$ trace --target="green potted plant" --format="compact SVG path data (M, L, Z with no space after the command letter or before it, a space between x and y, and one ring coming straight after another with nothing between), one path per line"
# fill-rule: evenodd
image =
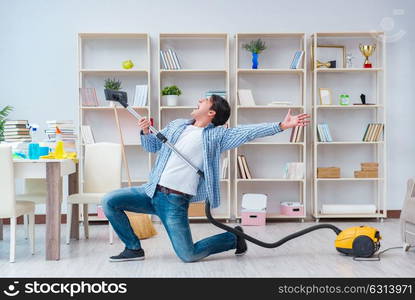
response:
M257 69L258 67L258 55L267 48L265 44L261 39L256 39L258 40L252 40L248 43L242 45L242 48L252 53L252 69Z
M178 102L178 95L179 97L182 93L182 91L175 85L171 85L173 86L165 86L161 92L162 96L165 100L164 102L165 102L167 106L177 106Z
M4 141L4 127L6 120L6 119L9 114L13 109L11 106L7 105L1 110L0 111L0 141Z
M114 78L113 79L107 78L106 80L105 78L104 88L106 89L117 90L117 91L121 89L121 81ZM115 103L112 101L111 100L109 105L112 107L114 107Z

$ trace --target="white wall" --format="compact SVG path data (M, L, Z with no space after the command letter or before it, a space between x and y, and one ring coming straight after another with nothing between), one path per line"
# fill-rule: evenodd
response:
M170 1L164 0L141 1L125 0L26 0L0 0L0 107L10 103L15 109L9 118L24 119L44 125L46 119L77 119L77 32L148 32L152 39L151 45L153 50L152 64L153 112L157 101L157 65L157 38L159 32L228 32L231 38L231 60L233 64L233 35L238 32L306 32L387 30L391 20L395 23L389 33L392 38L387 47L387 80L389 136L388 153L388 209L400 209L404 196L406 179L414 175L415 161L415 140L412 133L413 114L415 110L413 84L415 64L412 57L415 33L411 30L414 24L415 1L407 0L368 0L363 2L354 0L300 0L294 1L272 0L242 1L230 0L226 1L214 0L197 1L183 0ZM400 39L392 41L394 36L401 31L407 32ZM394 15L394 9L404 9L404 15ZM311 93L307 98L311 104Z

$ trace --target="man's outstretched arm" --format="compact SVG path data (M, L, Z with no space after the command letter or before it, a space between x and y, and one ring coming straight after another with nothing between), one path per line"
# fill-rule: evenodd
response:
M245 143L257 138L273 135L287 129L292 128L296 126L304 126L310 122L309 120L310 116L307 114L301 114L293 116L291 114L291 110L289 109L287 114L282 122L268 123L264 123L245 125L241 125L234 128L229 128L225 130L220 143L221 147L221 151L229 150L230 149L235 148Z

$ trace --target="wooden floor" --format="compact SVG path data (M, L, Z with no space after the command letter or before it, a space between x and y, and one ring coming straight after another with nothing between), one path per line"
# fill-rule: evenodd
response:
M123 248L123 244L116 238L113 245L109 245L106 225L90 225L90 240L73 240L70 245L64 244L64 236L62 236L61 261L45 261L45 251L43 246L45 225L36 225L37 245L35 256L30 254L28 241L24 239L23 225L18 225L16 263L8 263L9 247L9 228L5 225L4 240L0 242L0 277L410 277L415 276L415 250L411 249L407 254L400 249L392 250L384 254L380 262L357 262L348 257L340 255L334 248L335 234L329 230L319 230L289 242L281 247L273 249L265 249L249 243L249 252L244 256L236 258L232 251L211 256L199 262L191 263L183 263L175 256L164 229L160 224L155 224L159 233L156 237L143 241L146 257L145 261L112 263L108 261L108 257L119 253ZM246 232L266 241L274 241L288 234L314 224L314 222L302 223L291 222L289 223L272 223L264 227L245 227ZM364 224L378 228L383 238L381 250L394 246L401 246L398 219L383 222L364 222ZM210 224L191 224L194 241L222 231ZM363 224L363 222L337 222L336 225L342 228ZM66 231L62 226L62 234Z

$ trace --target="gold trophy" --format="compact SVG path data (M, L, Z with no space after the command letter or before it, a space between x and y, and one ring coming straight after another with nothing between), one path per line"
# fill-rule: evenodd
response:
M365 58L364 64L363 67L366 68L372 68L372 64L368 59L373 53L375 51L376 47L375 45L365 45L359 44L359 48L362 54Z

